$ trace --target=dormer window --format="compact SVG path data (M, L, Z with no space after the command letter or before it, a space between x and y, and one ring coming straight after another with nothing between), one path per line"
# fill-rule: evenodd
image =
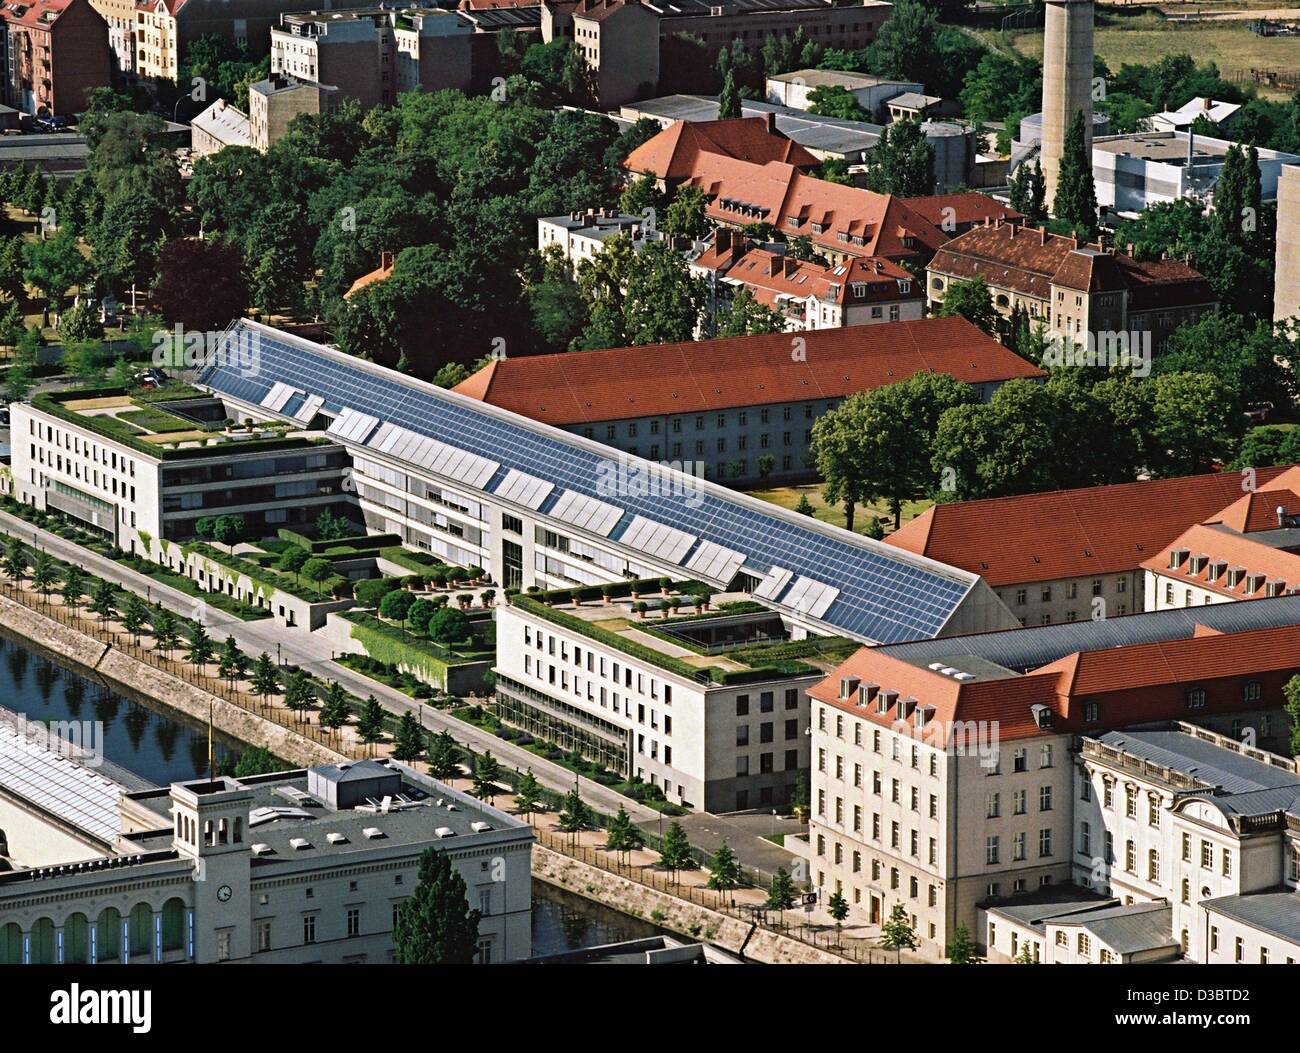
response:
M905 295L910 293L911 285L911 280L901 280L897 281L899 293Z
M897 697L898 692L890 690L881 690L877 696L876 700L877 704L877 713L882 714L886 713Z
M864 299L867 294L867 285L863 282L853 282L851 286L853 298Z
M840 698L845 700L850 698L857 689L860 682L859 677L842 677L840 684Z

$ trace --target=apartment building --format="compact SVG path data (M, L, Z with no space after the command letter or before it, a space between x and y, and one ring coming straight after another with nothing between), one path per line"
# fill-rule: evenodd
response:
M1217 297L1207 280L1187 263L1174 259L1142 260L1103 245L1083 243L1042 229L995 221L954 238L936 252L927 269L929 303L932 308L943 302L945 290L954 282L983 277L990 290L995 308L1006 325L1014 309L1023 309L1031 320L1042 321L1048 335L1084 343L1087 335L1102 332L1133 334L1150 341L1153 354L1161 352L1173 330L1217 309Z
M117 76L128 77L134 73L135 65L137 17L136 12L137 0L91 0L91 5L101 16L107 25L114 72Z
M1249 484L1266 488L1288 469L1270 466L1247 474L1228 472L935 505L890 534L886 543L980 574L1024 625L1035 626L1128 614L1175 605L1152 602L1163 593L1163 583L1153 592L1148 589L1149 559L1167 559L1167 549L1188 527L1211 517L1241 497Z
M697 465L708 478L741 487L757 483L809 478L813 472L808 460L814 422L848 395L903 380L921 371L945 372L969 384L982 400L1008 380L1042 377L1042 372L960 318L930 318L879 325L811 329L797 336L775 334L595 351L577 355L543 355L493 361L453 390L638 457Z
M765 128L758 117L704 123L698 131L695 122L675 123L631 152L623 164L634 175L652 174L662 188L673 189L684 184L699 188L708 196L707 217L716 225L739 230L761 223L769 224L788 240L805 235L833 266L858 256L927 262L948 239L979 222L1020 222L1020 215L983 194L968 192L903 199L813 177L807 174L811 166L796 151L813 154L775 130L777 115L769 111L761 118L771 123ZM965 172L966 150L960 145L958 167Z
M292 120L301 115L318 115L332 112L337 109L339 95L338 88L313 82L304 82L281 74L251 84L249 88L249 145L264 153L287 133Z
M706 280L711 291L711 309L725 313L737 289L746 288L758 302L782 314L787 332L920 320L924 314L924 290L908 270L885 258L852 258L834 267L799 259L774 247L754 247L742 233L719 227L707 248L690 262L692 271Z
M544 217L538 219L538 250L544 251L553 245L558 246L566 259L571 260L575 273L580 263L592 259L602 251L608 241L621 235L626 236L635 252L664 237L645 216L633 216L611 209L576 211L564 216Z
M631 599L582 601L581 590L517 597L498 611L496 681L499 716L537 738L577 752L612 771L659 787L671 803L718 813L789 805L809 762L807 689L822 678L832 663L821 660L815 640L807 644L808 660L777 663L762 659L762 647L783 642L789 635L779 615L769 611L739 615L724 608L677 617L669 605L669 591L645 582L641 595L650 597L651 613L638 617ZM713 597L721 606L749 599L748 593Z
M128 423L140 411L127 396L88 397L83 392L40 395L12 406L11 467L14 496L38 509L62 512L103 533L123 550L163 560L169 542L193 539L197 520L215 514L242 514L251 532L273 533L278 527L311 524L322 510L340 504L348 459L342 448L298 432L225 426L225 407L216 399L193 398L153 404L154 410L176 416L178 426L191 421L194 429L150 432Z
M190 124L191 150L196 157L208 156L228 146L252 147L252 135L248 116L224 99L218 99L213 104L193 118Z
M1289 597L1247 605L1203 608L1194 616L1172 612L862 649L812 689L812 814L806 850L813 882L826 897L838 889L861 921L877 925L901 902L926 950L940 954L959 924L983 945L988 931L980 912L1009 898L1079 881L1103 850L1104 832L1098 824L1084 829L1076 738L1152 722L1183 720L1236 739L1251 727L1259 749L1279 749L1287 738L1281 686L1300 669L1300 598ZM1110 881L1088 877L1101 891L1116 884Z
M0 8L5 32L3 103L32 116L72 116L85 108L87 90L112 85L112 62L106 22L87 0L37 0L31 3L12 3Z
M217 777L128 792L87 768L29 750L27 768L0 784L0 812L17 818L7 849L10 867L0 874L0 965L224 963L317 964L392 962L397 909L417 888L419 856L430 846L445 852L466 885L468 905L480 910L478 962L518 961L531 956L531 830L527 823L395 763L367 760L242 779Z
M1300 778L1294 760L1252 747L1246 733L1267 734L1269 730L1237 717L1229 736L1213 734L1187 723L1118 730L1083 738L1080 754L1078 798L1076 805L1075 884L1098 887L1128 904L1162 902L1172 915L1163 938L1183 955L1197 962L1278 964L1300 960L1300 939L1295 938L1296 915L1288 925L1252 924L1247 920L1256 904L1288 897L1293 910L1300 906ZM1244 681L1243 697L1264 687L1261 680Z
M808 38L829 48L860 49L872 43L892 9L890 4L867 0L856 3L831 0L728 0L722 3L686 0L665 4L647 0L543 0L541 27L544 42L565 38L576 43L592 71L601 108L614 108L634 98L680 90L694 84L699 75L699 54L674 48L674 38L685 33L701 42L710 61L734 39L744 40L756 51L767 36L790 36L802 28ZM645 47L646 40L657 42L657 46Z
M505 589L591 587L645 579L691 577L719 591L746 591L782 617L793 639L822 635L874 642L1013 625L1013 618L978 578L712 484L687 465L646 461L510 411L421 381L256 323L241 321L233 331L258 336L258 369L250 371L216 359L198 378L236 420L327 423L324 434L348 452L352 469L346 483L370 529L399 535L408 544L455 564L481 566Z
M1300 467L1293 467L1271 474L1250 491L1241 494L1192 525L1144 562L1146 607L1152 609L1196 606L1300 591L1300 471Z
M354 9L285 13L270 31L271 72L304 82L335 86L341 98L357 99L363 109L393 105L398 94L409 91L483 88L497 65L495 33L504 27L527 33L537 25L537 8L455 12L416 5L398 7L360 6Z

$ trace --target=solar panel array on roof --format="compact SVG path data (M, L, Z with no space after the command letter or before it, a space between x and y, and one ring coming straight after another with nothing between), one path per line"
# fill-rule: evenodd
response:
M121 787L98 773L35 742L7 724L0 724L0 786L61 818L102 841L111 842L118 837L121 827L118 801Z
M755 595L761 598L772 600L776 600L780 593L793 577L793 572L783 567L773 566L763 580L755 590Z
M686 567L702 576L729 582L744 563L744 555L710 541L701 541L694 552L687 561Z
M327 433L342 441L363 444L380 425L379 419L370 415L358 412L346 407L331 424Z
M365 444L370 448L408 462L447 478L462 482L479 489L484 488L500 466L497 462L392 423L384 423Z
M818 617L828 608L839 591L831 586L808 577L801 577L795 580L783 602L796 610Z
M619 539L622 543L636 548L654 557L663 559L679 565L696 540L695 536L642 516L635 516L630 524Z
M819 581L835 582L840 588L820 617L839 632L872 642L894 642L938 635L979 579L976 575L919 559L856 536L803 523L716 486L683 476L679 492L619 495L620 508L595 498L614 452L603 452L591 443L255 323L241 322L258 339L260 369L245 377L235 365L215 361L201 372L199 382L226 397L257 407L280 377L289 377L323 399L323 412L338 415L345 406L387 422L367 444L373 448L386 427L446 442L477 457L484 466L506 458L513 466L562 490L540 506L540 513L608 538L623 517L645 516L743 555L746 569L762 577L776 564ZM481 472L458 480L482 487L492 478Z
M305 400L302 406L292 414L293 418L301 423L305 424L309 423L319 410L323 404L324 399L317 395L312 395Z
M272 412L279 412L297 390L291 385L277 381L259 404Z
M617 507L573 490L565 490L560 494L558 499L547 514L560 520L601 535L608 537L623 515L622 510Z
M554 489L553 484L512 467L492 492L503 499L537 510Z

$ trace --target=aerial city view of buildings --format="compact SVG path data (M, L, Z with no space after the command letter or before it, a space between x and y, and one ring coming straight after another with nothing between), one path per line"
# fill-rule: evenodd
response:
M495 0L304 6L273 0L17 0L0 7L0 199L0 964L342 963L1293 964L1300 958L1300 380L1292 350L1300 307L1300 19L1213 18L1083 0L967 4L957 0ZM553 911L619 924L556 926Z

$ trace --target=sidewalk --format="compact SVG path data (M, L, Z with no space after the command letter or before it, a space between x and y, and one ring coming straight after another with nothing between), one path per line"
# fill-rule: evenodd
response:
M363 699L372 694L388 711L398 714L411 711L428 731L449 731L457 741L480 753L488 749L506 766L522 771L531 768L539 782L548 789L565 794L575 786L575 773L479 728L423 704L398 691L333 662L334 652L327 644L300 629L287 628L270 618L247 622L207 604L197 598L130 569L5 512L0 512L0 529L67 562L77 564L93 574L165 606L179 614L202 621L218 645L229 635L252 657L265 652L287 664L297 665L320 678L337 681L350 693ZM658 813L591 780L577 776L577 784L584 801L603 812L615 813L621 803L635 822L657 821Z

